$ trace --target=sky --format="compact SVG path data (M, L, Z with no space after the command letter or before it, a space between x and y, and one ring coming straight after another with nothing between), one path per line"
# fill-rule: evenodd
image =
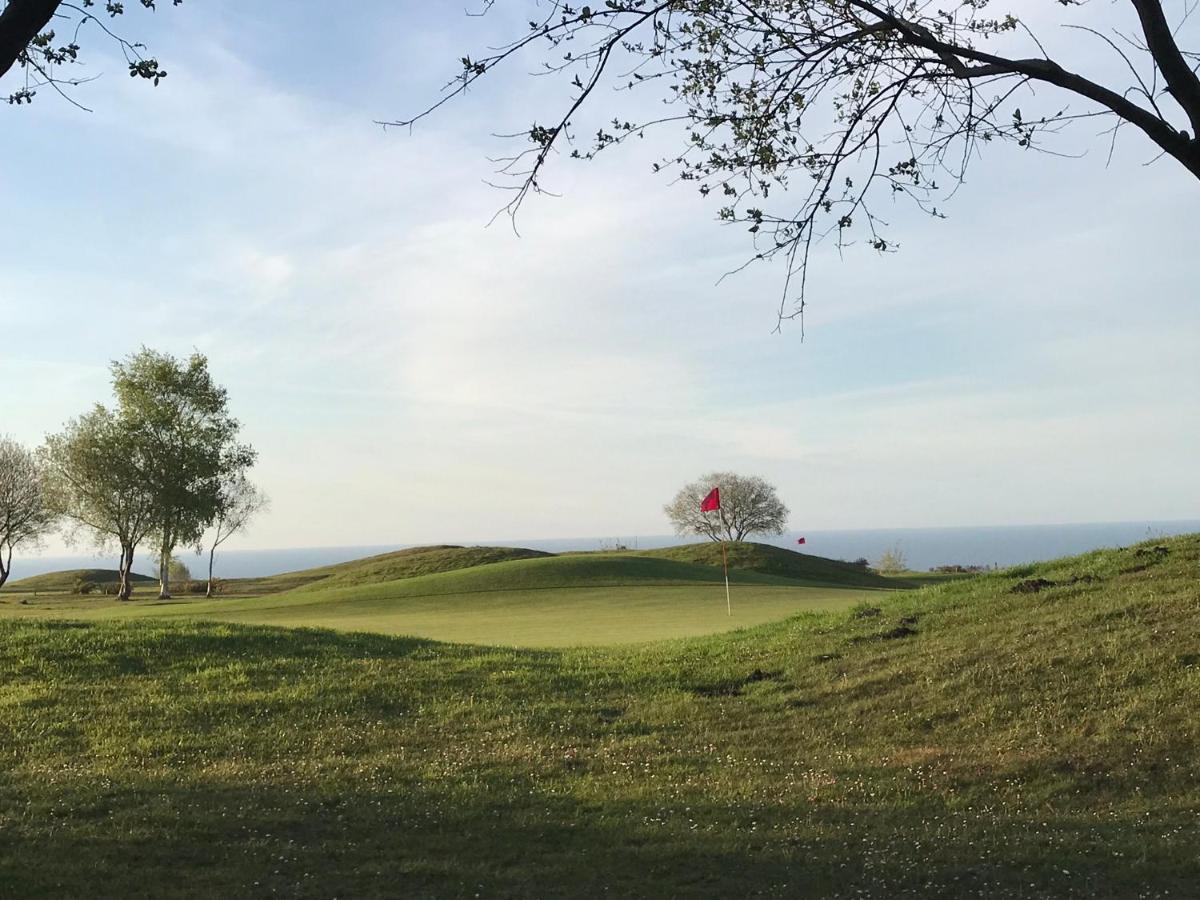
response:
M819 249L804 339L793 323L774 333L783 269L767 263L722 280L752 252L745 233L716 223L716 205L651 170L656 154L682 136L668 133L586 164L557 160L546 181L558 196L531 199L514 228L491 218L506 198L489 184L503 140L568 96L561 83L529 78L530 58L410 130L378 126L422 108L456 72L458 58L519 31L532 4L510 0L483 17L466 16L460 4L361 1L328 14L328 3L218 0L125 15L119 28L147 44L170 74L157 89L126 77L115 49L94 36L85 45L88 82L73 93L87 113L43 91L31 107L3 107L7 162L0 181L0 363L0 430L31 446L110 394L108 364L144 345L178 355L203 351L260 457L254 475L272 506L231 549L666 533L662 507L681 484L714 469L760 475L777 486L797 530L1200 518L1200 304L1196 304L1198 184L1130 132L1110 159L1098 123L1079 124L1056 145L1063 157L990 147L937 221L900 206L888 211L900 253ZM1095 48L1047 22L1048 35L1099 76L1116 70Z

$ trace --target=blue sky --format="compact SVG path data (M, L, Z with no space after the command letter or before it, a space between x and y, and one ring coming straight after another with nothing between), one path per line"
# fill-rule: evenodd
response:
M144 344L178 354L205 351L262 458L256 474L274 504L238 547L312 546L665 532L661 507L681 483L714 468L757 473L777 484L798 529L1197 518L1200 444L1196 210L1200 187L1130 133L1109 162L1095 124L1079 125L1061 142L1074 160L996 148L978 161L941 222L890 210L901 252L887 257L820 250L804 343L796 326L772 335L782 270L765 265L716 283L750 251L744 233L715 224L715 206L649 172L658 144L632 145L591 166L562 162L549 175L561 198L535 198L522 213L519 239L504 222L485 227L503 198L484 184L503 145L490 135L523 127L566 94L519 66L409 133L372 124L413 112L453 74L458 56L499 39L528 15L516 0L486 18L466 18L458 4L361 2L328 15L329 4L223 1L128 14L121 27L147 42L171 74L157 90L129 79L103 42L86 46L88 73L102 75L75 95L94 111L85 114L43 92L32 107L4 109L7 163L0 198L11 214L0 221L0 374L6 389L0 430L32 445L108 393L107 362ZM1083 59L1103 74L1108 62L1082 47Z

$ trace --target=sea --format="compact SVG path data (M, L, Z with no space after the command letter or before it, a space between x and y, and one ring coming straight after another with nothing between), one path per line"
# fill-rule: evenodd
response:
M943 565L1006 567L1082 553L1095 549L1118 547L1174 535L1200 532L1200 519L1106 523L843 530L795 532L758 541L833 559L877 561L887 551L899 551L910 570L924 571ZM217 555L216 574L224 578L259 577L342 562L418 545L406 544L219 551ZM520 547L552 552L585 551L620 548L651 549L680 544L688 540L672 535L630 535L565 538L532 538L464 542L450 539L436 543ZM14 557L13 580L49 572L82 568L116 568L116 555L89 554L72 556ZM182 553L181 558L198 578L207 569L207 558ZM151 574L157 570L149 556L138 556L134 571Z

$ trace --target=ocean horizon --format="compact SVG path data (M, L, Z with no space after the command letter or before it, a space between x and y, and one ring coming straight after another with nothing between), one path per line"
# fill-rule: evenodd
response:
M795 532L759 539L765 543L828 558L850 560L865 558L874 563L886 552L899 549L911 569L921 571L944 565L1013 566L1082 553L1101 548L1125 546L1154 538L1200 532L1200 519L1188 520L1147 520L1113 523L824 530ZM339 563L410 547L437 544L520 547L551 552L592 551L624 546L633 549L653 549L694 541L674 535L658 534L599 537L504 539L481 541L444 540L418 544L389 544L217 551L216 577L229 578L260 577ZM116 568L115 552L39 557L14 556L11 580L57 571L84 568ZM198 579L206 573L208 557L183 552L179 556ZM148 554L138 554L134 571L152 575L157 568Z

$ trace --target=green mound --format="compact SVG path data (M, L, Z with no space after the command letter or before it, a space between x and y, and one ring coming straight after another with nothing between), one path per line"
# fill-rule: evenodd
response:
M895 588L909 586L902 580L883 577L854 564L796 552L775 546L752 542L732 542L725 545L729 568L748 571L800 581L859 586ZM717 567L722 565L721 545L713 541L656 550L640 551L640 556L675 560Z
M368 635L158 620L92 623L0 620L0 882L12 896L132 895L447 896L590 896L1035 897L1100 898L1191 896L1200 880L1199 809L1200 535L888 594L849 612L808 615L731 634L631 648L518 651Z
M4 590L15 592L70 592L77 582L82 580L100 584L116 583L120 579L118 570L98 569L78 569L48 573L12 581L5 585ZM131 578L132 583L156 583L156 579L148 576L132 573Z
M355 592L355 596L365 596L373 590L399 596L413 596L511 591L660 584L718 583L724 579L720 567L671 559L616 555L556 555L542 554L537 558L510 559L400 579L385 583L362 582L350 585L329 579L309 586L308 590L330 590L362 584L367 590ZM789 584L788 579L746 570L731 573L731 580L743 583Z
M260 594L280 592L313 585L324 587L367 585L485 565L505 561L546 557L552 554L521 548L493 547L468 547L448 545L409 548L329 566L255 579L231 579L225 582L227 592L237 594Z

